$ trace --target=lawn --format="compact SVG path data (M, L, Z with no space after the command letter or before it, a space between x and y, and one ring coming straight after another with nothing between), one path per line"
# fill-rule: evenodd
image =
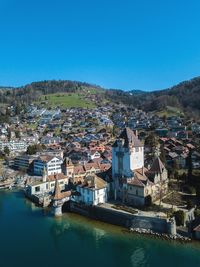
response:
M85 108L91 108L95 107L95 103L85 99L83 95L76 93L58 93L54 94L49 94L45 96L42 96L38 102L37 103L45 102L45 104L44 105L48 107L54 107L71 108L73 107L78 108L78 107Z
M180 109L175 107L167 106L165 110L160 111L159 110L156 114L161 117L165 116L168 117L172 116L176 116L179 115L177 116L183 115L183 113Z

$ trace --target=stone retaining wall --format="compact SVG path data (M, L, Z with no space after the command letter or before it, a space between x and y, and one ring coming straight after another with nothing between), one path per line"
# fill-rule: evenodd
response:
M151 230L155 232L172 234L177 230L173 228L176 227L172 224L174 223L168 221L167 219L158 217L151 217L136 215L134 215L111 209L99 206L86 206L71 202L70 207L71 211L75 212L82 215L87 216L93 219L120 226L128 228L137 228Z

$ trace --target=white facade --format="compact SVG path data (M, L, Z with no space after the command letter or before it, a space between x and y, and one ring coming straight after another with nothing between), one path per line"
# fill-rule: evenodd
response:
M45 169L46 169L47 175L58 174L62 172L61 167L61 166L63 162L59 157L54 157L48 161L42 160L42 157L34 161L34 174L37 175L42 175L44 170Z
M143 145L136 147L130 145L129 147L124 147L123 142L123 140L119 139L121 140L117 140L117 146L116 146L112 148L112 176L114 177L118 176L131 177L133 174L134 170L139 169L144 167L144 149Z
M28 144L26 142L22 141L16 141L10 140L12 141L0 142L0 150L4 150L6 146L7 147L8 147L11 152L25 152L27 150Z
M77 190L80 194L80 196L77 196L76 199L77 202L82 202L87 205L97 205L101 203L105 203L107 200L107 188L96 189L94 188L82 187L78 185L77 188Z
M30 195L34 195L48 193L50 192L53 193L55 188L55 180L51 181L47 181L45 182L43 181L34 183L30 185L28 185L28 194ZM59 182L60 189L63 190L65 189L65 185L68 184L68 178L63 178L65 179L60 179Z

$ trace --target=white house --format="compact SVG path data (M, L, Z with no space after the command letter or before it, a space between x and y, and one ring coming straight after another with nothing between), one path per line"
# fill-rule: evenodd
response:
M42 194L47 193L53 193L55 188L56 179L57 179L61 190L64 190L66 185L68 184L68 177L60 173L61 174L53 175L49 175L43 174L43 177L41 181L36 181L27 184L27 188L26 191L29 196Z
M107 200L107 184L104 180L100 178L95 175L90 175L86 177L85 176L84 182L77 185L76 189L79 194L77 195L79 196L74 196L74 199L75 201L80 203L81 202L87 205L97 205L101 203L105 203Z
M89 152L88 155L88 159L90 160L97 159L101 157L101 154L97 151L93 150Z
M23 141L12 140L10 141L1 141L0 144L0 150L4 150L6 146L7 147L8 147L11 152L25 152L27 149L28 145L27 143Z
M62 172L61 167L61 166L63 162L62 158L59 157L46 155L47 156L41 156L37 158L34 162L34 174L37 175L42 175L45 167L47 174L48 175L58 174Z

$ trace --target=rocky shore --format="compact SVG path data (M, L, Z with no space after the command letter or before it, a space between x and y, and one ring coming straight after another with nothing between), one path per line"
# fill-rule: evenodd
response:
M174 240L182 242L191 242L192 240L190 238L182 236L179 234L174 235L170 235L165 233L159 233L153 232L153 231L149 229L147 230L148 229L134 228L130 228L129 231L132 232L133 232L145 235L149 235L154 236L154 237L163 239L168 240Z

